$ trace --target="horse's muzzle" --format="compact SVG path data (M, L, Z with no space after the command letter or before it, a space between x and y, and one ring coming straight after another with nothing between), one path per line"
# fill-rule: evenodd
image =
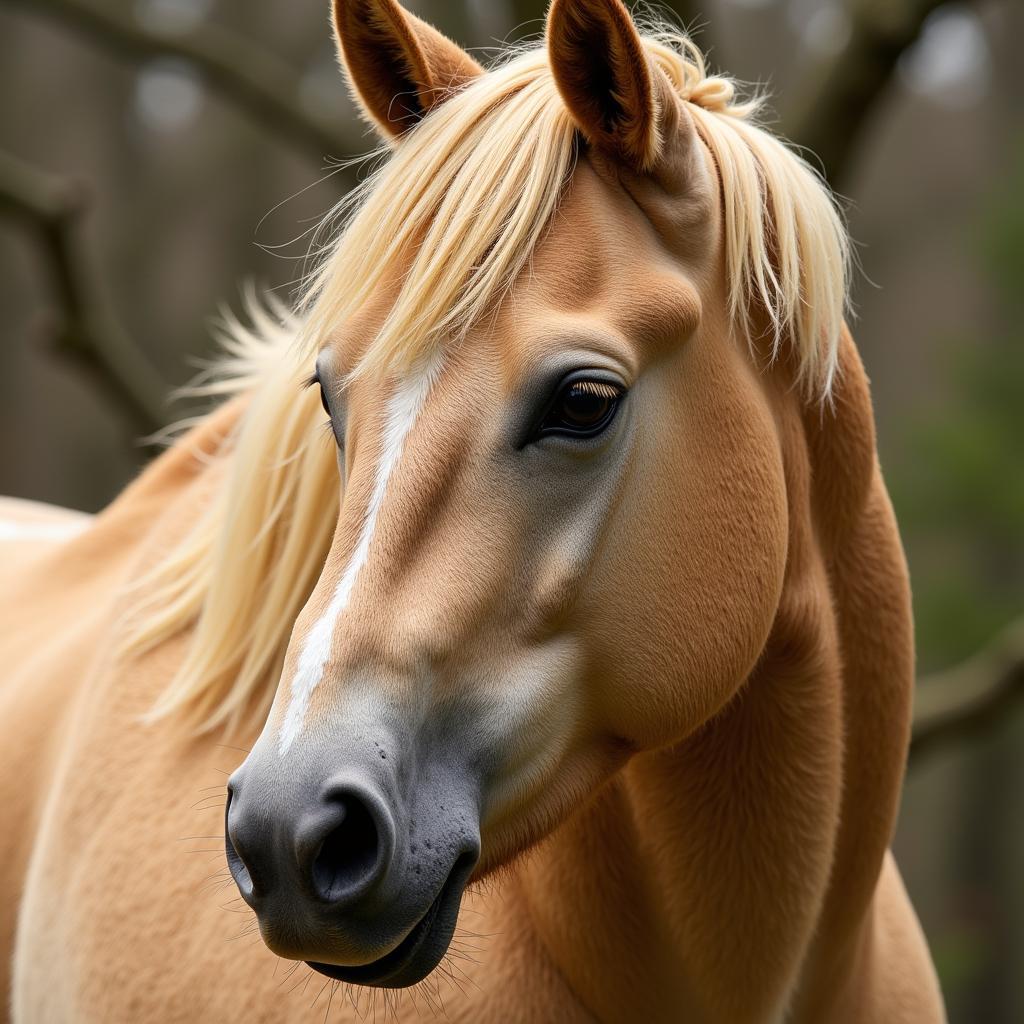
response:
M479 855L477 814L448 771L396 772L382 755L386 744L374 740L372 749L327 776L319 766L323 759L300 755L291 764L261 753L259 745L229 780L225 832L227 862L243 900L255 911L265 943L280 956L303 960L330 977L354 983L385 987L403 987L420 981L442 960L454 933L461 897ZM332 745L336 750L364 746L362 735L353 743ZM399 774L410 780L405 794L398 782Z

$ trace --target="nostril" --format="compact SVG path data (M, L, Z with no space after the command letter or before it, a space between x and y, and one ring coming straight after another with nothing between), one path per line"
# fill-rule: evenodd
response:
M226 855L230 872L243 897L248 898L253 897L254 887L251 874L229 833L226 837Z
M230 872L242 896L247 900L253 896L254 886L251 874L240 852L236 839L232 835L231 820L230 816L233 792L229 785L225 813L225 852Z
M312 879L314 890L322 899L333 902L362 892L376 879L381 852L381 841L374 815L364 801L350 792L333 796L332 801L338 809L337 822L321 843L312 864Z

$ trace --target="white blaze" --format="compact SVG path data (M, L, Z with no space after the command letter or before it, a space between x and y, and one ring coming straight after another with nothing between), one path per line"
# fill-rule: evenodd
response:
M338 621L348 604L358 576L366 562L389 481L400 460L406 440L425 402L438 370L437 361L431 361L400 384L388 403L382 432L380 460L377 466L374 485L358 540L349 562L326 609L307 634L291 684L291 695L279 736L279 753L283 757L300 733L312 694L322 678Z

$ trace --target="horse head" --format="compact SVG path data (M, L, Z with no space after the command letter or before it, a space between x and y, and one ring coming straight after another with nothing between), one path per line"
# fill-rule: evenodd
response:
M727 80L707 76L696 52L640 33L619 0L554 0L543 46L524 50L489 71L392 0L335 0L335 26L354 95L392 148L390 158L362 190L346 229L323 262L302 321L337 456L340 512L319 581L294 625L274 703L261 736L229 784L227 855L233 876L272 950L350 982L398 987L424 978L446 954L466 884L507 864L557 828L632 756L676 744L695 733L733 699L761 657L779 611L790 541L790 514L778 409L821 409L837 362L845 287L844 233L828 196L805 165L750 122Z

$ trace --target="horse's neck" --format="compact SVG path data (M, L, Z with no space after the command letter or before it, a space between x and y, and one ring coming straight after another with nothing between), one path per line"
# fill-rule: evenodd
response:
M541 938L575 990L600 1020L768 1021L776 1019L794 988L825 898L836 835L840 798L840 714L833 651L821 673L811 675L797 667L762 668L717 720L677 747L636 757L588 809L574 818L522 868L523 888Z
M731 704L698 733L673 748L636 757L589 808L570 822L520 871L520 884L540 937L574 989L601 1019L769 1021L781 1017L799 989L798 1020L827 1019L820 1007L853 961L892 829L905 751L912 664L907 588L899 542L876 466L868 398L860 364L848 342L835 420L811 411L803 422L780 401L780 421L792 514L787 578L775 625L757 669Z

